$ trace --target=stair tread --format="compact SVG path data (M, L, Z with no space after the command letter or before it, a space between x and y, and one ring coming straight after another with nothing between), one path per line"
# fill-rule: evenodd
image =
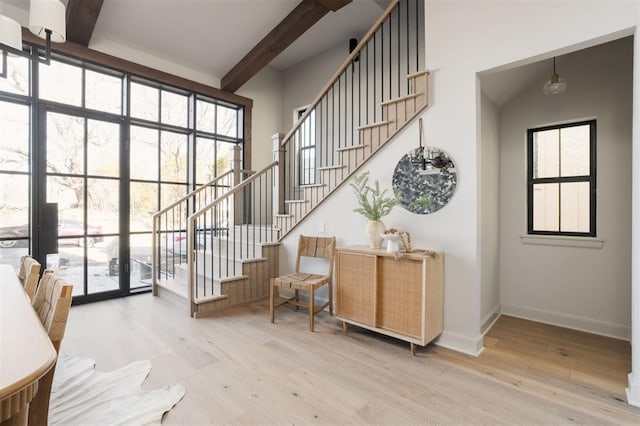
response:
M194 300L194 302L196 305L205 303L217 300L229 298L228 297L227 295L209 295L211 296L200 297Z
M378 122L377 122L361 126L356 129L361 130L362 130L370 128L378 127L389 124L393 123L393 121L391 120L386 120Z
M415 98L422 95L421 93L413 93L415 94L410 94L400 97L387 100L380 103L381 106L384 106L396 103Z
M319 171L326 170L332 170L344 168L347 166L343 165L335 165L333 166L328 166L320 167L316 170L321 170Z
M231 254L228 256L219 256L215 255L216 258L227 261L232 262L240 263L241 264L254 262L263 261L267 260L267 258L262 256L250 257L241 257L237 256L235 257ZM211 252L207 252L202 254L205 255L209 258L213 257L212 256ZM184 265L188 267L187 264L180 264L180 266Z
M294 217L294 215L288 214L276 214L275 217L278 218L287 218ZM277 227L274 227L274 229L277 229Z
M296 203L305 203L310 202L307 200L285 200L285 203L295 204Z
M405 77L408 79L417 77L427 74L425 75L430 75L430 71L426 70L422 70L414 73L409 74Z
M369 145L364 144L360 144L358 145L354 145L346 147L339 148L335 151L341 152L351 150L366 148Z
M315 184L311 184L303 185L299 186L302 188L306 188L323 187L327 185L323 183L322 183L317 183Z

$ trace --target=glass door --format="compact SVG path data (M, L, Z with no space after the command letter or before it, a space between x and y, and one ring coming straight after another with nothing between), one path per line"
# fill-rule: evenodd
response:
M122 265L121 237L127 224L122 215L122 167L121 160L123 149L122 125L118 122L105 120L103 116L79 115L63 108L46 108L40 115L41 128L43 132L38 175L42 190L35 198L38 213L35 218L41 230L38 234L41 259L46 259L46 267L54 269L70 283L74 285L73 296L78 301L95 299L113 294L128 292L128 278L124 272L128 270L128 264ZM43 231L43 226L56 215L57 210L57 243L49 240L56 239L56 235Z

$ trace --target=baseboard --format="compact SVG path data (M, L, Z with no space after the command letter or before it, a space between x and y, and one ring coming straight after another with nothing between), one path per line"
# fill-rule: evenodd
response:
M483 319L480 332L483 336L490 330L494 323L498 320L501 315L501 305L497 304Z
M640 377L631 373L628 376L628 386L626 389L627 402L631 405L638 407L640 407Z
M473 356L478 356L484 351L483 336L481 335L474 339L458 334L445 331L433 342L437 345Z
M577 330L619 339L629 341L631 334L631 327L566 314L553 312L527 307L502 304L501 310L502 314L553 325Z

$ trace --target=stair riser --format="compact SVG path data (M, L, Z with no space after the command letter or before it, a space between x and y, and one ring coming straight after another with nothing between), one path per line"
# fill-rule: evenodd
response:
M428 83L429 73L424 73L417 76L409 77L409 79L412 89L412 93L421 94L428 94Z
M395 122L397 127L400 127L415 116L416 112L421 110L426 105L426 96L420 95L414 98L406 99L383 106L383 116L387 119ZM389 130L392 134L396 127Z
M345 168L336 169L324 170L321 171L321 181L326 185L326 189L325 193L328 194L331 192L343 181L345 173L344 172Z
M262 244L249 241L234 241L230 240L228 241L223 239L219 242L215 239L211 245L206 247L206 250L199 250L198 252L204 255L211 256L216 256L220 255L231 258L235 256L236 259L246 258L262 257Z
M203 282L209 282L213 279L214 281L230 275L243 275L243 263L239 262L222 262L222 264L214 263L213 268L210 260L205 263L199 261L196 265L196 273L198 277L198 280L206 280ZM175 279L179 281L188 281L188 267L184 266L179 268L176 268Z

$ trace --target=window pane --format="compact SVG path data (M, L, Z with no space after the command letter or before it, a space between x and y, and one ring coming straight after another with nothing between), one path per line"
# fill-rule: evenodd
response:
M557 177L559 174L559 133L558 129L543 131L536 131L533 135L533 178Z
M236 145L231 143L219 142L217 144L217 156L216 163L217 175L222 174L230 170L232 166L233 155L233 149Z
M203 131L213 133L215 132L215 104L207 102L200 100L196 100L196 110L197 114L196 121L196 130Z
M59 221L66 219L84 221L84 179L80 177L49 176L46 183L47 187L47 203L58 203L58 209Z
M161 181L183 182L187 182L187 136L185 135L163 131L161 134Z
M215 176L215 149L216 143L214 140L205 138L196 138L196 151L195 155L196 163L196 181L197 185L201 185L211 181Z
M158 207L157 195L158 185L153 183L144 183L132 182L130 185L130 228L131 232L152 231L152 222L151 215L159 210Z
M136 126L130 126L130 174L131 178L136 179L151 180L156 181L158 178L158 143L159 131Z
M112 76L90 70L86 70L85 75L86 80L85 85L86 96L85 103L86 107L93 109L116 114L121 114L122 110L122 78Z
M23 105L4 102L0 102L0 127L1 131L0 144L0 170L9 171L18 171L29 172L29 107Z
M300 143L301 147L306 147L315 146L315 110L310 113L310 114L303 122L300 129L298 135L300 139Z
M187 127L188 123L188 100L187 96L182 95L163 90L161 93L162 99L161 103L162 111L162 123L170 124L183 127Z
M39 72L39 98L76 106L81 106L82 98L82 68L52 60L49 66L40 64L38 68Z
M237 110L218 105L217 112L217 126L216 133L219 134L232 137L237 137Z
M561 148L561 176L584 176L589 175L590 165L590 126L587 125L563 128L560 132Z
M559 231L559 185L555 183L550 184L539 184L533 185L533 230L538 231Z
M130 251L132 260L131 265L131 275L130 284L131 288L136 288L150 285L152 271L151 267L152 241L151 234L130 235Z
M163 184L161 187L161 206L167 206L173 203L187 194L189 188L185 185L180 185Z
M155 88L133 82L131 84L131 93L130 97L131 109L130 115L133 117L144 119L156 122L158 121L159 95L159 90Z
M565 232L590 232L590 205L589 182L574 182L572 183L561 183L561 227L560 231Z
M0 238L4 238L0 243L0 248L23 247L28 247L29 199L29 177L25 175L0 174ZM0 253L4 255L5 251Z
M7 78L0 78L0 91L25 95L29 95L29 62L26 58L7 56Z
M47 113L47 171L51 173L62 173L79 175L84 174L84 118L54 113Z
M115 234L119 233L119 181L112 179L87 179L87 184L88 198L87 202L88 206L87 215L89 227L88 234Z
M88 142L87 147L88 155L87 174L92 175L118 177L120 173L119 166L120 128L119 124L93 120L88 120Z

